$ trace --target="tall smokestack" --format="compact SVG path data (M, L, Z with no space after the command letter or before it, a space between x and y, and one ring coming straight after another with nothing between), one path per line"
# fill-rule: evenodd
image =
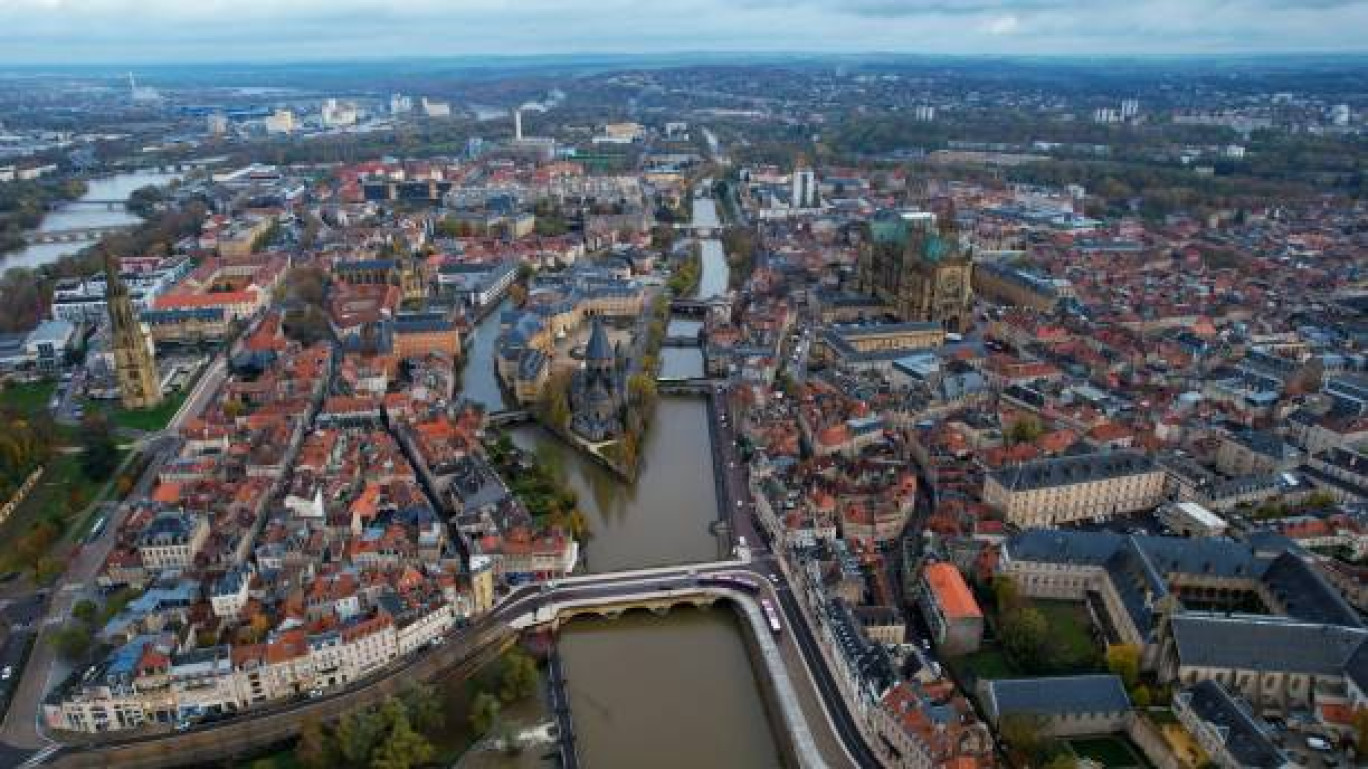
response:
M521 107L514 109L514 116L515 138L516 141L522 141L523 137L521 114Z

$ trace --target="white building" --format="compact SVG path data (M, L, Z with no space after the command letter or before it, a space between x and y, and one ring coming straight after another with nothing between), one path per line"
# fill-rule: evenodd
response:
M265 119L265 129L268 134L276 135L293 133L296 129L295 118L293 112L287 109L278 109Z
M815 207L817 199L817 188L815 172L811 169L795 169L792 178L792 199L791 204L792 208L806 209Z

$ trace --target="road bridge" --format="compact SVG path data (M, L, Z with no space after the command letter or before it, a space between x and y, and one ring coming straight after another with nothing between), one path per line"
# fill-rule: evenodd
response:
M698 575L743 572L758 582L765 582L745 559L574 577L539 586L525 586L505 596L498 606L448 638L447 643L399 662L352 686L320 699L295 701L253 709L237 717L182 732L156 734L120 740L116 735L67 735L71 740L55 753L34 755L31 767L46 760L56 767L80 769L115 765L135 769L154 769L200 763L219 763L225 758L257 751L292 738L306 719L332 720L358 708L373 706L400 693L413 682L451 676L469 677L513 645L522 630L557 625L581 615L613 617L634 609L662 612L677 606L709 606L724 603L737 609L748 628L791 742L788 747L798 766L869 766L851 756L865 753L845 747L849 733L832 722L832 712L846 713L844 702L822 702L823 717L814 722L805 716L788 666L758 602L758 597L731 588L698 584ZM818 748L812 729L831 730L830 744L839 745L843 755L835 756ZM779 607L776 590L766 583L762 593ZM807 669L798 679L810 681L814 673ZM803 660L798 666L825 663Z
M701 347L701 340L696 336L670 336L665 338L663 344L668 347Z
M130 231L137 225L127 224L125 225L109 225L67 229L29 232L25 237L26 242L32 245L59 243L67 243L99 240L109 235Z
M516 425L532 421L534 417L531 412L524 410L505 410L493 412L487 415L487 424L493 427L500 427Z
M722 309L730 307L730 301L724 297L716 297L708 299L681 298L673 298L670 303L671 312L688 315L706 315L708 311L715 308Z
M82 198L64 201L56 201L49 206L53 209L78 207L101 208L108 210L122 210L127 208L129 202L125 199L111 199Z
M695 378L683 377L657 376L657 393L664 395L710 395L725 385L725 380L702 377Z

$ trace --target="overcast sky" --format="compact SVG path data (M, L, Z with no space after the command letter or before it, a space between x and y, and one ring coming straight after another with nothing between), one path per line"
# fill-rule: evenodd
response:
M185 61L268 61L360 59L484 54L617 53L711 51L879 52L963 54L1174 54L1368 51L1368 0L0 0L0 61L11 64Z

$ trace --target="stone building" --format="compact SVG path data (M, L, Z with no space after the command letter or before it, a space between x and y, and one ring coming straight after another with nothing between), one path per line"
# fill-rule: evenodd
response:
M945 219L937 228L935 214L883 212L870 221L870 239L860 252L857 264L857 290L872 296L892 308L894 314L904 321L939 322L950 332L966 330L972 323L971 281L973 264L970 251L960 240L952 217Z
M583 368L576 372L571 384L570 398L572 431L584 439L595 443L615 439L621 435L624 428L622 413L625 406L625 376L622 362L608 339L600 320L594 317Z
M112 347L119 392L123 407L131 409L151 408L160 404L163 396L155 357L155 349L149 329L137 318L127 286L123 282L113 260L107 258L105 264L108 310L113 332Z

